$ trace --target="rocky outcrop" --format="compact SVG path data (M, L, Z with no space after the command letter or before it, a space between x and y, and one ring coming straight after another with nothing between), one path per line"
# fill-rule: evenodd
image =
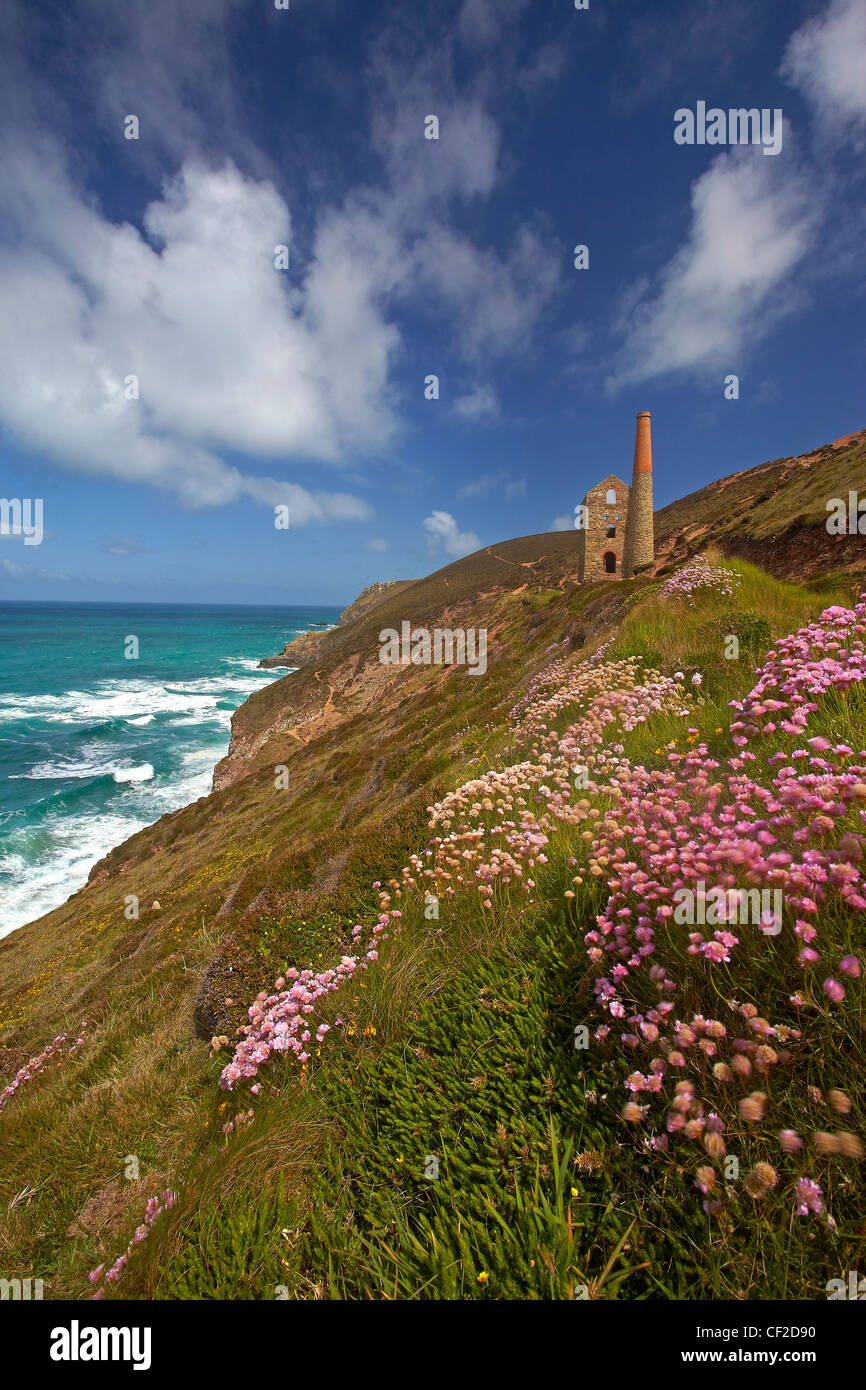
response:
M260 669L270 669L285 667L295 669L321 659L323 652L323 641L333 629L322 631L310 631L292 639L277 656L262 659L258 664ZM365 587L357 599L342 612L337 627L344 627L363 616L386 594L390 594L415 581L377 581Z
M263 659L258 663L260 669L271 669L279 667L288 667L295 669L317 659L325 632L312 631L298 636L291 640L277 656Z
M384 594L406 586L415 581L399 580L393 581L376 581L365 587L355 601L344 610L339 619L339 626L344 626L366 613L379 599Z

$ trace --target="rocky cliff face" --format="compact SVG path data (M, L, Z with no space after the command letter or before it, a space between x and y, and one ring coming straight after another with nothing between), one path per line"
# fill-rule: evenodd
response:
M339 625L343 626L363 615L367 611L388 591L392 592L405 587L416 581L395 580L391 581L376 581L365 587L357 599L344 610L339 619Z
M323 632L312 631L296 637L284 647L280 653L272 657L262 659L258 664L260 669L273 669L283 667L288 667L294 670L307 663L316 659Z
M297 668L318 660L327 646L323 648L322 640L328 633L319 631L311 631L294 638L276 656L263 659L259 663L259 669L273 669L283 667ZM364 588L358 598L343 611L338 621L338 626L343 627L363 616L371 607L375 606L383 595L411 585L414 581L377 581Z

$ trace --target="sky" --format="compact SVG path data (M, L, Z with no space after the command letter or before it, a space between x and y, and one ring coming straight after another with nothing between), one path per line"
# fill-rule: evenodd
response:
M0 534L0 600L345 604L372 580L419 577L487 543L568 527L586 490L611 472L630 482L636 411L652 411L656 507L733 471L803 452L865 426L866 0L587 0L305 0L62 0L5 0L0 10L0 497L42 502L43 540ZM775 144L682 143L675 133L698 108L756 108L777 122Z

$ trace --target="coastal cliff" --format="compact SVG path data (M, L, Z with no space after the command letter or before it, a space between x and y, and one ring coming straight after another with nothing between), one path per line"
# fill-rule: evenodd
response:
M327 633L312 631L300 635L287 644L277 656L262 659L258 664L260 669L271 669L288 666L294 669L318 659L323 649L322 640ZM362 616L386 593L405 587L414 581L375 581L363 589L361 593L340 615L337 626L344 626Z
M68 903L0 941L0 1095L5 1087L0 1202L7 1275L46 1277L46 1297L89 1298L88 1272L127 1247L149 1197L170 1187L182 1197L128 1264L120 1297L272 1298L275 1285L302 1297L484 1297L574 1297L574 1263L600 1290L626 1240L635 1251L615 1274L648 1298L662 1279L704 1289L693 1252L706 1244L707 1217L696 1194L690 1153L667 1165L623 1128L622 1103L636 1059L611 1042L576 1051L576 1028L599 1022L585 940L603 912L620 847L616 786L586 793L569 824L550 834L550 810L569 790L571 774L543 760L586 709L599 714L598 740L628 704L634 682L659 671L660 690L688 689L688 722L647 686L608 755L678 785L664 758L696 757L693 729L710 742L715 769L732 756L729 701L745 698L771 642L859 592L847 537L830 538L810 584L773 580L774 534L757 535L746 508L732 536L718 483L657 515L657 534L675 541L658 556L654 576L579 586L574 532L552 532L491 545L426 577L359 596L352 619L309 639L310 659L252 696L234 713L229 751L215 770L213 791L111 849ZM219 1089L235 1045L278 979L322 978L357 953L355 930L373 931L384 912L391 934L331 1002L317 999L303 1058L273 1058L255 1085ZM482 677L459 665L382 665L378 633L402 625L487 630L488 664ZM732 1211L713 1296L739 1298L745 1266L774 1294L775 1251L749 1199ZM745 540L765 545L763 570L732 560L736 584L662 593L684 547L721 549ZM829 1265L855 1268L854 1218L843 1213L829 1257L797 1236L797 1296L820 1297ZM776 537L797 521L825 548L818 502L804 510L800 483L812 470L787 466L774 499ZM529 889L476 875L472 854L479 828L460 819L474 809L500 828L491 865L513 859ZM845 467L832 480L865 489L861 437L826 456ZM850 722L828 741L857 747L863 701L855 687L839 703ZM856 1038L828 1033L811 1046L840 1060L856 1053ZM698 969L690 979L692 1014L718 1007ZM409 885L430 858L437 866L427 900ZM721 634L740 633L742 661L725 659ZM791 1020L788 978L769 1018ZM763 477L736 474L745 495L767 490ZM140 1179L118 1180L128 1154L140 1159ZM526 836L547 851L517 863ZM755 968L735 988L749 1000ZM690 957L667 964L672 982ZM832 1027L832 1009L812 1010Z

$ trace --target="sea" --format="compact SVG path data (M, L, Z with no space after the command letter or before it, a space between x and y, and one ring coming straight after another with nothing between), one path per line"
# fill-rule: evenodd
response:
M228 750L232 712L251 694L287 674L287 668L260 672L257 661L276 654L295 635L334 626L341 610L328 607L268 607L0 602L0 938L62 903L86 882L91 866L130 835L211 791L213 768Z

